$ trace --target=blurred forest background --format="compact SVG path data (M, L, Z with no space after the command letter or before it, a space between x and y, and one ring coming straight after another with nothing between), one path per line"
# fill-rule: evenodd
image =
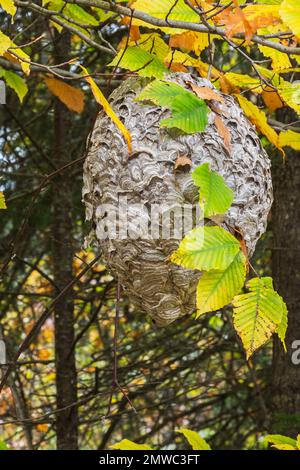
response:
M241 345L232 327L230 310L204 316L200 319L185 318L163 329L156 328L143 313L135 310L121 291L118 322L116 322L116 280L111 277L102 261L100 248L83 249L84 237L88 232L81 200L82 171L87 139L99 109L86 82L79 77L77 71L65 63L75 57L91 71L98 85L107 96L130 73L106 67L122 42L126 41L130 28L117 13L86 10L95 17L95 24L89 27L89 40L84 40L80 18L59 32L39 2L17 1L18 10L13 23L5 10L0 12L1 31L31 52L31 73L26 80L28 91L21 105L16 94L7 87L7 103L0 106L0 178L8 209L1 211L1 254L0 334L7 344L7 362L12 368L0 395L0 440L11 449L104 449L116 441L126 438L160 448L176 444L177 448L184 448L183 438L174 432L181 427L187 427L201 433L217 449L257 448L260 436L271 431L295 436L300 427L300 379L297 367L291 363L291 342L300 337L299 301L300 159L296 150L288 149L286 159L262 136L262 141L272 160L274 178L275 200L267 232L258 245L253 264L259 274L273 275L276 287L287 302L290 315L286 356L276 341L261 349L248 363ZM240 52L223 40L215 40L212 58L210 46L201 51L202 60L213 64L218 70L252 74L252 65ZM51 93L49 82L54 65L55 76L84 94L84 109L80 112L71 111ZM297 121L296 113L285 107L269 113L275 129ZM0 67L20 74L20 63L1 56ZM255 47L250 57L270 68L270 61ZM14 359L22 343L22 353L15 364ZM30 331L37 320L40 327ZM2 378L8 368L2 366Z

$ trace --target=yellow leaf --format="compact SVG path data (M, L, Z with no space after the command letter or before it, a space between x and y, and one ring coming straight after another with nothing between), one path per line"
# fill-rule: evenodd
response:
M262 278L253 278L247 283L248 293L235 296L233 300L233 323L236 331L240 337L246 352L247 359L249 359L256 350L267 342L276 331L281 323L283 315L287 312L286 306L280 296L273 288L272 283L272 279L268 277ZM280 333L281 339L284 339L285 332Z
M5 209L7 208L3 192L0 192L0 209Z
M278 148L281 149L278 143L278 136L274 129L271 128L267 122L266 114L258 108L258 107L241 95L235 95L238 100L240 105L248 119L254 124L258 131L267 137L270 142Z
M271 58L272 62L272 68L275 70L281 70L290 68L292 65L291 63L288 55L282 52L277 50L270 47L264 46L259 45L258 47L259 49L265 57L267 57ZM271 39L269 39L275 43L279 42Z
M292 445L286 444L276 444L278 445L274 445L270 446L273 447L279 450L288 451L294 451L298 449L295 449Z
M298 83L290 83L286 81L281 81L280 85L277 88L278 93L282 100L287 104L299 114L300 114L300 84Z
M256 78L254 78L246 74L241 74L230 72L226 73L225 72L224 78L232 85L239 88L243 88L251 90L254 92L260 93L262 92L262 88L260 79Z
M17 57L16 57L23 71L26 75L29 75L30 71L30 58L22 49L18 48L11 50L11 54L12 53L16 54ZM12 46L15 47L15 46L12 42Z
M106 113L112 120L116 125L123 135L127 143L128 150L131 154L132 150L132 140L130 132L128 130L120 120L115 113L101 91L95 82L90 76L86 76L85 79L89 84L96 100L103 108ZM84 75L90 75L86 68L80 65L80 66L84 73Z
M299 0L284 0L281 4L280 6L279 13L282 19L287 26L291 29L295 36L299 37L300 39L300 9Z
M264 46L262 45L258 45L259 50L262 52L265 57L271 58L272 62L272 68L277 71L281 71L293 67L290 61L290 57L285 53L277 50L271 47ZM267 27L261 28L257 31L258 35L263 36L261 35L269 36L268 40L277 44L281 44L279 43L285 44L285 41L279 39L275 37L276 35L286 31L288 27L282 23L274 25L271 25ZM274 35L274 37L271 36Z
M9 52L10 55L20 64L23 71L27 76L30 72L30 58L22 49L18 48L14 42L7 36L5 35L0 31L0 56L2 56ZM12 49L9 51L10 47Z
M11 41L9 37L5 35L0 31L0 56L3 56L11 45Z
M279 135L278 142L281 147L288 146L296 150L300 150L300 133L289 130L285 131L281 131Z
M110 446L111 449L126 450L152 450L152 448L150 446L146 445L137 444L134 442L127 439L124 439L118 443L115 444Z
M209 444L196 432L188 429L180 429L176 432L183 434L186 438L191 446L193 450L211 450L211 448Z
M84 104L84 94L81 90L63 82L63 81L48 77L45 77L44 80L48 88L51 92L54 95L58 98L72 111L79 113L83 112Z
M16 11L16 7L13 1L14 0L0 0L0 6L9 14L13 17L15 15Z

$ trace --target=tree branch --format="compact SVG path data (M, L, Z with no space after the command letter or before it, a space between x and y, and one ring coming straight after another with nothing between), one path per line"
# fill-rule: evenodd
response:
M132 17L143 21L154 26L165 28L174 28L205 33L211 33L222 37L226 37L226 32L223 28L212 26L208 27L202 24L196 23L166 19L159 19L141 11L115 4L109 1L95 0L65 0L67 3L100 8L107 12L113 12L118 13L121 15ZM272 48L281 52L283 52L289 55L300 55L300 47L296 47L286 46L282 44L267 40L264 35L258 35L254 34L251 40L254 43ZM245 39L245 33L240 33L233 36L233 38L240 39Z

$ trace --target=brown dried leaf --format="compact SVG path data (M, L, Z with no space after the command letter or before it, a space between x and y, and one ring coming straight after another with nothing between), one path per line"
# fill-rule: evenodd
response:
M208 87L200 87L190 82L189 83L189 84L194 92L198 95L197 96L205 100L215 100L221 103L224 103L224 100L222 96L212 89Z
M185 155L178 157L175 163L175 170L180 167L188 166L191 167L192 163L191 159L189 158Z
M219 115L216 115L214 121L215 124L218 132L221 137L223 138L224 142L224 144L229 153L231 152L231 137L230 132L228 128L224 123L222 119Z

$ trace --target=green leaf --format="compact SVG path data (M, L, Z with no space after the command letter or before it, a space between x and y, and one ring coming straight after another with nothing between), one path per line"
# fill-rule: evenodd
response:
M23 101L24 97L27 93L28 92L28 88L26 83L23 78L14 72L10 71L11 70L6 70L1 67L0 68L0 77L4 78L5 81L7 85L15 91L21 103Z
M139 40L139 47L146 51L155 56L163 63L165 59L172 51L168 44L164 41L158 33L153 32L150 34L141 34Z
M159 106L167 108L172 110L172 104L176 96L184 94L189 92L179 85L175 83L161 80L155 80L145 87L137 99L139 101L148 100Z
M222 176L219 175L215 172L210 170L209 163L205 163L193 171L192 176L195 185L200 188L199 195L200 204L204 204L204 217L208 218L218 214L224 214L232 204L234 195L232 190L227 186Z
M225 270L214 270L204 273L201 277L197 286L197 317L205 313L218 310L229 304L231 302L235 295L239 293L244 285L246 273L246 259L242 252L238 251L232 261Z
M247 285L249 293L236 296L233 301L234 309L233 321L235 329L241 338L243 345L246 351L247 359L261 346L266 343L281 323L284 312L284 304L282 298L273 290L271 278L254 278L249 281Z
M62 0L42 0L43 6L48 5L48 9L59 12L62 11L69 19L74 21L82 25L82 27L75 25L75 29L79 31L89 38L90 34L86 28L89 26L99 26L99 21L79 6L75 4L67 4ZM51 22L60 33L64 27L55 22L55 16L53 16ZM67 25L74 27L74 23L70 21L64 20Z
M110 446L111 449L128 450L152 450L152 448L150 446L146 445L136 444L136 443L132 441L127 439L124 439L118 443L115 444Z
M66 16L67 16L84 26L88 26L89 25L94 26L98 26L99 24L99 20L98 20L90 14L87 12L81 7L75 4L66 4L64 10L63 10Z
M268 435L264 437L264 441L274 445L271 446L282 450L288 450L286 447L287 446L294 449L294 451L297 447L297 442L296 440L286 436L278 435ZM282 448L283 445L285 449Z
M162 19L168 18L170 20L174 20L186 22L192 22L199 23L199 14L187 5L184 0L176 0L178 1L170 0L137 0L132 4L132 8L143 12L151 16ZM133 19L133 24L145 26L152 29L160 29L169 34L176 34L184 30L177 28L170 28L157 26L150 24L145 21L137 19Z
M104 9L94 7L94 10L97 15L98 16L101 23L106 21L114 15L116 14L114 12L106 11L102 10Z
M285 303L282 300L282 308L283 312L281 321L278 326L276 330L276 332L283 345L285 352L287 352L287 348L286 346L285 339L288 323L288 311Z
M209 444L196 432L188 429L180 429L176 432L183 434L188 441L191 446L193 450L211 450L211 448Z
M180 129L189 134L204 131L208 122L208 117L209 109L206 104L205 101L195 96L195 95L179 85L168 81L155 80L147 86L144 89L138 98L138 100L149 100L159 106L171 109L172 115L170 118L162 120L160 124L161 126L170 128L174 127Z
M160 124L163 127L171 128L175 127L189 134L191 134L204 131L208 122L208 108L204 101L197 98L191 94L183 96L177 96L174 100L172 106L173 115L169 118L162 120Z
M131 71L136 72L141 76L150 77L162 78L164 74L168 72L168 70L160 60L156 56L145 50L137 46L130 46L125 49L125 53L122 49L108 66L118 66L122 68L127 69Z
M8 446L7 445L4 441L0 441L0 450L8 450Z
M168 20L175 20L189 22L199 22L199 14L194 11L191 7L186 4L184 0L179 0L175 2L172 0L136 0L133 4L133 8L137 10L143 11L148 14L157 18L164 19L168 15Z
M5 209L7 208L4 195L3 192L0 192L0 209Z
M240 250L240 245L238 240L231 234L221 227L215 226L201 226L190 231L181 242L178 248L171 256L170 261L185 268L193 269L206 270L216 269L223 270L227 268Z

